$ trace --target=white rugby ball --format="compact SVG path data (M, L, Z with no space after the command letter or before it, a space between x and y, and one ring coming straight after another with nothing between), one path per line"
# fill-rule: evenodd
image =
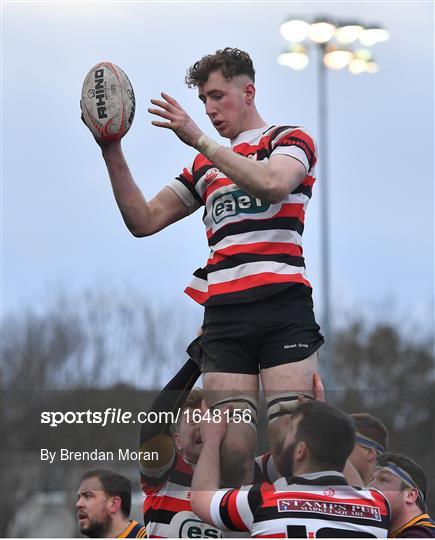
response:
M122 69L110 62L101 62L93 67L86 76L83 84L80 104L84 121L94 136L98 141L105 142L120 140L129 130L133 121L135 112L135 98L132 86L127 76Z

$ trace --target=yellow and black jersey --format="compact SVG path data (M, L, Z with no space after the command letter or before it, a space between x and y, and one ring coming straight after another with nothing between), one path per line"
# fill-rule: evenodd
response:
M147 538L146 528L135 520L131 520L129 524L126 528L121 534L116 537L118 538Z
M391 533L390 538L435 538L435 521L431 519L429 515L425 513L417 516L412 519L404 525L395 531Z

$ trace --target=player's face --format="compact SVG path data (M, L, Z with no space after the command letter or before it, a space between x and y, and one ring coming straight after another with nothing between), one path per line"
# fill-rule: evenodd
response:
M192 420L192 414L195 409L189 409L191 414L187 415L183 415L179 429L177 434L176 432L176 441L177 447L182 453L184 458L191 463L197 463L202 447L202 443L199 428L200 428L200 424ZM196 409L198 416L201 412L200 409Z
M112 522L112 518L109 512L109 506L111 502L111 498L104 491L99 479L94 477L84 480L80 486L77 494L76 513L78 520L81 534L93 538L99 538L104 537L107 532L110 528Z
M393 516L402 512L405 506L405 501L407 493L407 490L402 490L402 481L395 475L389 472L380 469L374 471L373 480L368 485L368 486L376 489L383 493L389 502Z
M248 77L241 75L228 80L223 76L220 70L210 73L208 80L204 84L198 88L198 93L199 97L205 106L205 111L215 128L221 136L230 139L235 138L238 134L247 129L246 126L249 111L247 103L246 88L247 83L252 85Z
M366 484L372 477L376 464L376 454L374 450L364 447L356 443L352 452L349 457L351 463L356 469L362 478Z

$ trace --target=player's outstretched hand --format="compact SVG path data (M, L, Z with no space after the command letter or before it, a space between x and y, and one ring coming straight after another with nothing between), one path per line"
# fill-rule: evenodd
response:
M207 406L206 401L202 399L201 410L202 420L200 426L200 434L203 445L208 444L220 445L225 436L227 428L227 420L226 409L219 411L221 414L215 416Z
M167 122L156 120L151 121L152 125L159 127L171 129L178 137L181 141L190 146L195 146L198 140L203 133L196 124L174 98L163 92L161 94L163 100L157 99L151 99L151 103L159 108L148 108L148 112L167 120Z

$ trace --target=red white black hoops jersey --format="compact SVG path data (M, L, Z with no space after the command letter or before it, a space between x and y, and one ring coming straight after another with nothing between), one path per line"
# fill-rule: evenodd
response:
M141 486L145 496L143 507L144 524L149 538L222 538L222 531L213 526L203 522L193 513L191 505L191 487L193 472L191 465L184 460L180 454L176 453L174 462L160 484L156 486L148 484L145 477L141 476Z
M224 530L250 531L252 538L327 538L348 537L387 538L390 519L390 510L386 499L378 490L354 488L348 485L342 474L332 471L313 473L288 479L282 478L272 484L265 483L236 489L220 490L213 497L210 510L214 525Z
M256 457L254 464L254 484L260 484L264 482L269 483L273 483L282 477L277 468L274 462L271 452L266 452L266 453Z
M193 281L184 291L200 304L211 305L253 301L273 294L295 282L311 287L306 275L302 246L305 214L315 180L315 167L317 160L316 146L313 138L302 127L286 126L274 126L244 132L231 142L233 151L254 160L265 162L275 155L285 155L300 160L308 172L302 183L279 203L269 203L249 194L234 183L212 163L199 153L190 167L186 169L169 185L177 194L190 210L194 211L201 206L205 207L203 216L210 253L206 266L195 271Z

